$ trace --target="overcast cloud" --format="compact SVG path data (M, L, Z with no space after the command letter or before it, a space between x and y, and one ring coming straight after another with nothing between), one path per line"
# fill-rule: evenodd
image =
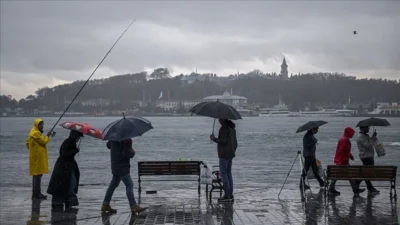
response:
M137 20L120 41L93 78L101 78L124 73L131 73L154 69L161 66L169 68L172 74L189 73L197 68L199 72L214 72L221 76L226 76L237 71L246 72L257 69L267 72L279 72L282 57L285 56L289 65L289 73L322 72L343 72L361 77L400 79L400 1L356 1L352 2L338 1L283 1L279 2L265 1L240 2L214 1L163 2L115 1L1 1L1 35L0 39L1 87L1 94L10 94L18 98L26 97L40 87L51 86L80 79L86 79L124 29L133 19ZM358 35L352 35L353 30L357 30Z

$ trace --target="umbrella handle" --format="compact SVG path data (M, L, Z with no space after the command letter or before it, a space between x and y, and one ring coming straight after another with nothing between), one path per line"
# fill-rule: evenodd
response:
M82 138L80 138L78 144L77 148L81 147L80 146L80 145ZM79 156L79 151L78 154Z
M213 127L212 131L212 135L214 135L214 131L215 123L216 119L214 117ZM210 143L213 143L212 139L211 141L210 139Z
M216 119L214 118L213 126L212 133L213 134L214 134L214 130L215 124Z

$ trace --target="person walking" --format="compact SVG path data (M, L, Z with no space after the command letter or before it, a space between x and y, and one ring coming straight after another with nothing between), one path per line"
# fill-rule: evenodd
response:
M44 136L42 135L43 131L44 123L42 119L36 118L34 122L33 128L32 128L26 141L26 146L29 152L29 172L32 177L32 199L47 199L47 196L41 193L41 179L44 174L48 174L48 154L47 145L50 140L50 136L52 132L50 131Z
M231 120L223 119L219 119L221 126L219 131L218 138L212 134L210 137L211 140L218 144L217 148L219 160L219 168L224 190L224 197L217 199L220 201L234 201L233 190L232 165L232 161L235 156L235 154L237 147L237 140L236 135L235 124Z
M112 175L112 179L105 196L101 210L104 213L117 213L117 210L111 208L110 204L113 194L115 190L119 185L121 181L125 184L126 189L126 193L132 213L139 213L147 209L139 206L136 201L134 196L133 187L134 184L130 175L130 159L134 157L135 153L132 147L132 139L128 139L120 142L118 141L107 141L107 148L110 149L111 167Z
M309 189L311 188L309 186L305 184L305 179L307 175L307 173L311 166L315 177L318 181L321 188L324 187L325 183L319 174L319 170L317 165L316 162L316 145L318 141L315 137L315 134L317 134L319 130L319 127L315 127L307 131L307 132L303 138L303 156L305 160L300 182L300 189L302 189L304 184L304 190Z
M374 158L375 152L374 147L375 143L377 140L377 134L375 131L371 137L370 137L368 133L369 133L370 127L360 127L360 132L359 136L357 140L357 144L359 152L359 157L364 165L374 165ZM368 192L374 194L379 193L379 191L373 187L371 181L367 180L365 182L367 186ZM357 184L360 185L361 181L357 181Z
M348 160L354 160L354 158L352 154L351 153L351 144L350 139L354 136L355 132L351 127L346 127L344 131L344 135L339 139L337 146L335 155L334 162L337 165L350 165ZM360 189L358 185L357 185L355 181L349 181L351 186L353 190L354 195L357 195L365 191L365 189ZM334 195L340 195L340 192L335 189L336 180L332 180L329 189L329 194Z

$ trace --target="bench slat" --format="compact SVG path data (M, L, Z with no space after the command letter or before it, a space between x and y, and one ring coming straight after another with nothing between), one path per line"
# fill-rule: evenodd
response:
M376 181L390 181L393 179L391 178L363 178L357 177L359 178L355 177L331 177L328 179L333 180L352 180L361 181L365 180Z
M162 175L200 175L200 162L198 161L184 161L180 162L172 161L152 161L148 162L139 162L138 165L138 170L139 176Z
M395 166L346 166L328 165L327 170L327 175L328 179L337 180L362 180L383 181L391 181L396 178L397 167Z

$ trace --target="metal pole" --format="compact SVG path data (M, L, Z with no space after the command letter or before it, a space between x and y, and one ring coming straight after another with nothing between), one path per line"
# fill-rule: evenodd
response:
M299 151L293 162L290 169L287 174L286 178L282 186L278 195L278 199L280 195L287 180L294 165L297 160L297 159L300 154Z

